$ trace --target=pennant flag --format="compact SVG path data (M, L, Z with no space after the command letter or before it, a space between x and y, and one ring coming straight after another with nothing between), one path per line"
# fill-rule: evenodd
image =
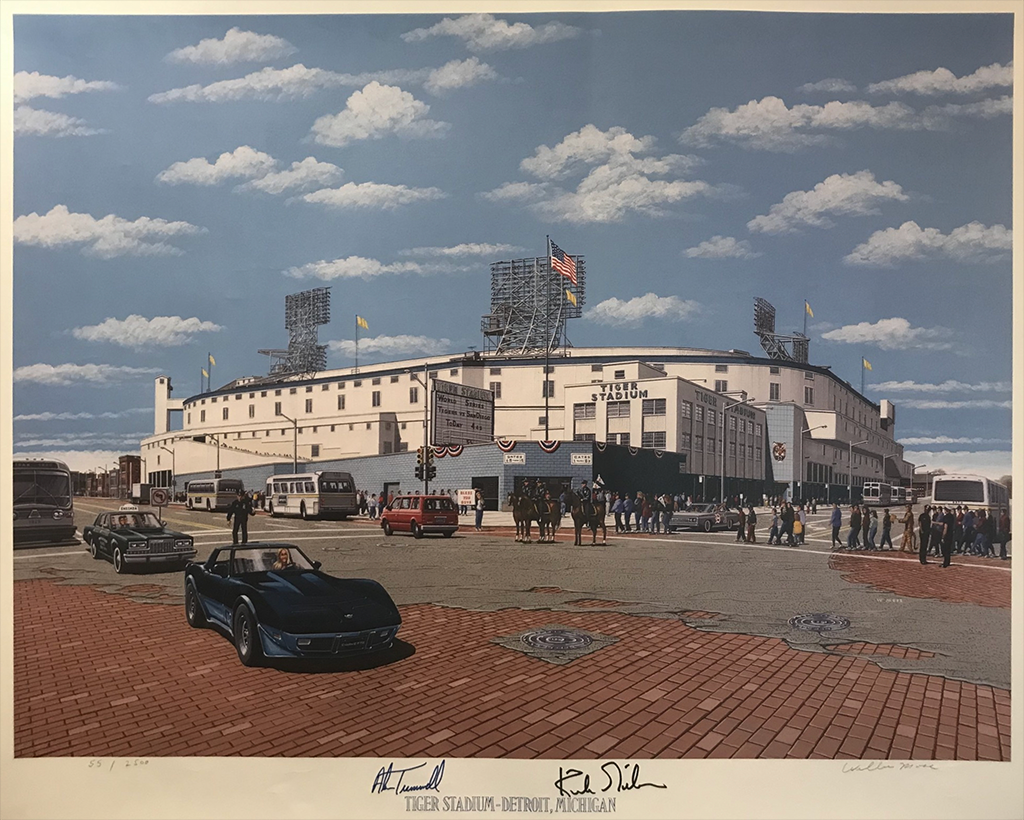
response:
M572 305L576 306L578 305L576 296L569 290L567 288L565 292L568 300Z
M577 285L577 269L575 260L564 252L553 242L550 243L551 255L551 265L552 269L568 279L574 286Z
M862 364L864 368L868 370L872 370L873 369L871 364L867 359L862 357Z
M814 316L813 312L808 302L805 301L805 308L806 312L809 316L813 318Z
M368 323L366 319L362 317L357 315L356 320L357 326L368 330Z
M215 366L216 364L215 360L212 354L208 354L209 363L211 366Z
M202 368L201 367L201 372L203 376L208 378L209 374L206 369Z

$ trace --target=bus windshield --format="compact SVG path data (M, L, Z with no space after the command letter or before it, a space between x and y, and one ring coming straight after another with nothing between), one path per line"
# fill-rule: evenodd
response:
M68 474L56 471L43 471L21 472L16 471L14 475L14 488L13 496L15 505L24 505L43 504L66 508L71 505L71 493L70 478Z
M981 480L935 480L934 485L934 501L965 502L984 503L984 486Z

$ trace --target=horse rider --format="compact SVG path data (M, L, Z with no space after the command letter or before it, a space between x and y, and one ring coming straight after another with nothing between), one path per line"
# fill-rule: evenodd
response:
M593 507L591 490L588 486L586 480L582 480L580 489L578 490L577 495L581 502L582 510L585 516L590 517L594 516L594 507Z

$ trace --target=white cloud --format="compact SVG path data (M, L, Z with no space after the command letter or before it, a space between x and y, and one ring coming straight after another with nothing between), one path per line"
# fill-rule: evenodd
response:
M928 328L912 327L909 321L900 317L879 320L875 323L863 322L853 325L847 325L822 334L822 339L843 343L876 346L884 350L924 349L931 350L947 350L954 346L950 340L950 331L943 328Z
M899 443L904 446L945 445L981 445L1010 444L1012 439L966 437L931 436L899 438Z
M551 187L545 183L517 182L506 182L491 191L482 193L481 197L489 201L497 203L506 202L525 202L546 197Z
M14 134L20 136L52 136L56 137L75 136L86 136L107 133L104 129L91 128L85 120L67 115L33 108L27 105L19 105L14 108L13 123Z
M121 366L89 364L83 365L68 364L52 365L40 363L16 368L13 372L13 381L54 386L84 385L102 387L158 373L158 368L141 368Z
M1008 258L1012 243L1012 232L1003 225L985 226L975 221L954 229L948 235L935 228L921 228L916 222L906 221L898 228L889 228L875 232L843 259L845 264L894 268L899 262L949 259L959 262L996 262Z
M342 147L354 141L365 139L378 139L391 134L406 138L442 137L450 128L450 124L425 118L431 106L416 99L409 93L396 86L383 85L375 81L348 97L345 109L337 114L321 116L314 123L311 130L313 140L319 144Z
M231 152L223 152L212 164L202 156L175 163L157 175L156 181L171 185L188 184L211 186L233 178L248 178L262 176L273 170L278 163L273 157L244 144Z
M946 450L937 451L927 450L905 451L904 459L916 464L926 464L928 471L942 469L949 473L981 474L996 481L1004 475L1011 474L1011 450L952 451Z
M201 64L206 65L224 65L241 62L265 62L288 56L296 52L296 48L287 41L279 37L271 35L263 35L233 27L226 32L223 39L210 38L201 40L198 44L177 49L166 55L165 60L169 62Z
M541 179L561 178L567 176L582 165L593 165L605 162L614 157L630 157L635 154L648 152L653 149L655 141L651 136L636 137L621 127L613 127L604 132L592 124L588 124L578 131L569 134L553 148L543 145L535 149L534 156L524 159L520 164L521 170ZM692 165L699 161L694 157L686 157L686 161Z
M829 78L818 81L806 83L798 87L797 91L803 93L814 93L818 92L837 93L843 93L854 92L858 89L855 85L843 79L837 78Z
M847 216L877 215L880 211L877 206L888 201L907 201L909 197L898 183L891 181L877 182L872 172L865 170L852 174L833 174L809 191L795 191L786 195L781 202L771 206L768 214L757 216L746 224L750 231L772 234L792 233L805 226L832 228L835 224L828 215Z
M437 339L423 336L405 335L359 338L359 355L380 354L430 354L447 352L451 349L452 341L446 338ZM355 344L353 340L337 340L328 342L329 350L350 357L355 354Z
M183 221L170 222L166 220L142 217L132 222L112 214L97 219L88 214L70 212L66 205L57 205L44 215L33 213L20 216L14 221L13 234L15 242L19 244L52 248L74 245L83 246L83 252L103 258L110 258L122 255L180 255L182 251L161 241L153 242L148 240L201 233L207 230Z
M696 246L687 249L683 252L686 257L692 258L715 259L735 258L742 259L749 259L761 256L761 252L754 252L748 240L737 240L733 237L728 237L717 235L710 239L700 243Z
M912 381L888 381L869 385L869 389L875 392L907 392L930 393L946 393L1009 392L1013 389L1011 383L1007 381L969 383L953 380L947 380L940 383L920 383Z
M294 188L304 189L338 183L344 175L342 169L330 163L317 161L314 157L308 157L301 161L293 162L289 169L272 172L262 177L237 186L236 191L256 190L272 194L280 194Z
M335 208L370 208L391 209L408 204L445 198L447 194L436 187L424 188L414 188L403 185L392 185L368 182L369 183L348 183L337 188L328 188L301 195L298 200Z
M934 95L946 93L967 94L995 87L1011 87L1013 83L1013 67L1012 62L1004 66L998 63L979 68L972 74L958 77L951 71L943 67L930 71L924 70L881 82L870 84L867 88L868 93L878 93Z
M915 399L900 401L900 406L905 408L923 410L948 409L954 410L971 409L1009 409L1013 406L1011 401L981 400L964 400L960 401L942 400L919 400Z
M475 52L492 51L521 48L573 38L581 33L580 29L557 22L552 22L534 27L522 22L511 24L490 14L472 14L454 18L446 18L431 27L417 29L400 35L404 42L419 42L435 36L453 36L463 40L469 50Z
M118 84L108 81L88 81L69 75L62 78L33 72L19 71L14 76L13 85L14 103L24 102L38 97L59 98L69 95L97 91L112 91L122 89Z
M452 90L475 85L482 81L495 80L498 76L493 68L474 56L463 61L453 60L438 68L431 71L424 83L424 89L431 94L440 95Z
M118 434L108 433L79 433L71 435L41 438L36 434L32 434L36 437L22 436L18 437L14 444L15 447L66 447L78 445L85 445L93 447L104 445L120 445L137 449L140 439L152 434L143 432Z
M587 311L585 315L587 319L603 324L619 327L630 326L638 326L650 319L663 319L669 321L683 321L701 309L701 305L694 301L681 299L675 296L659 296L653 293L647 294L627 300L622 300L613 297L602 302Z
M109 318L97 325L74 328L71 332L75 338L96 342L108 342L135 349L151 346L181 346L191 341L194 336L199 333L221 331L222 327L212 322L201 320L195 317L185 319L179 316L159 316L148 319L140 315L133 314L122 320Z
M386 264L374 259L356 256L352 256L328 261L324 260L286 269L285 275L295 278L315 278L327 281L338 279L368 279L387 274L400 273L422 273L422 266L414 262L405 262Z
M516 253L524 251L523 247L507 244L467 243L447 247L420 247L398 251L400 256L448 257L481 256L496 256L500 254Z
M42 458L55 459L65 462L72 471L87 473L97 472L97 467L105 469L113 469L113 464L121 455L139 455L139 449L137 445L116 450L91 450L87 449L40 451L15 451L13 455L17 458Z
M821 106L800 104L789 107L778 97L770 96L740 105L734 111L724 108L713 108L680 134L680 142L698 147L710 147L722 142L734 144L744 148L780 152L794 152L805 147L827 144L831 139L827 132L844 132L861 128L935 131L948 129L956 117L976 116L985 118L1011 113L1009 98L962 105L930 106L920 112L899 101L876 106L863 101L831 101Z
M101 413L81 412L77 413L65 412L56 412L49 411L40 413L24 414L13 416L13 421L56 421L77 420L110 419L121 418L130 415L153 413L152 407L140 407L138 408L131 408L119 411L109 411Z

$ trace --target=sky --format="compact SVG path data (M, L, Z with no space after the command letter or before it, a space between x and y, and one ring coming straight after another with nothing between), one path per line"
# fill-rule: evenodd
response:
M153 376L171 375L177 399L200 392L200 370L213 353L213 386L269 368L258 348L285 348L284 295L313 287L332 287L332 322L319 330L332 368L351 366L356 314L369 323L360 340L360 363L480 348L479 317L489 310L489 263L545 254L547 234L568 253L586 256L584 314L567 328L574 345L667 345L761 352L751 327L754 296L776 305L778 332L801 330L809 304L810 359L858 387L866 358L866 395L897 404L896 433L910 462L998 476L1010 473L1012 17L1005 15L848 15L677 11L581 14L308 16L19 16L14 27L14 452L62 457L76 470L106 466L152 432Z

